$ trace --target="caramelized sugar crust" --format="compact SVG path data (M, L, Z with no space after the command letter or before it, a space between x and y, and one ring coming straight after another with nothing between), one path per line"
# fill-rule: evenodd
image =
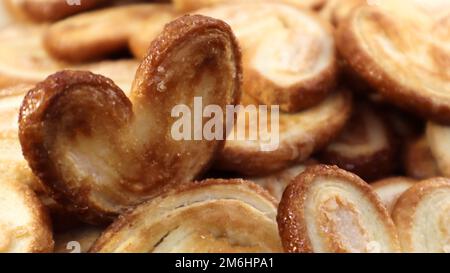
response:
M89 72L63 71L50 76L28 93L24 100L20 114L20 140L24 154L34 173L50 188L56 201L77 214L85 221L93 223L107 222L130 206L157 195L165 188L183 182L192 180L205 170L224 143L220 140L178 141L171 136L171 128L176 119L170 118L173 107L181 103L192 107L195 96L202 96L203 103L219 105L223 110L226 105L235 104L239 101L241 72L239 49L230 28L223 22L203 16L184 16L168 25L165 30L153 43L148 57L144 59L137 72L129 100L110 79Z

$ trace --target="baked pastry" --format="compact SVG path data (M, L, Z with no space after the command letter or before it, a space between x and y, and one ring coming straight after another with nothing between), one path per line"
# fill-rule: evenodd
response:
M55 21L77 13L83 11L91 9L98 6L103 3L108 2L105 0L33 0L4 0L5 4L15 17L21 19L32 20L41 22L46 21ZM69 4L72 2L79 2L79 4Z
M293 179L305 170L307 166L313 165L318 163L313 159L307 161L303 164L297 164L288 168L274 173L266 176L258 177L251 177L246 179L251 181L261 186L267 190L278 202L280 201L282 196L285 189Z
M447 177L450 177L450 156L448 153L450 146L449 147L450 139L450 127L443 125L431 122L427 124L426 134L426 138L431 154L435 161L438 167L438 172Z
M284 193L279 205L277 219L281 238L285 251L290 252L399 252L400 249L395 227L386 209L378 197L372 190L369 185L355 175L333 166L318 165L309 168L293 180Z
M450 206L450 180L445 178L433 178L416 184L407 191L398 199L393 212L393 219L397 228L402 248L404 252L438 253L450 253L450 216L449 212Z
M173 0L173 2L175 9L181 12L187 12L195 10L201 8L212 6L220 4L233 2L237 3L248 2L253 2L256 4L261 4L261 2L268 2L271 0L244 0L246 1L238 0ZM299 8L303 8L318 9L322 7L327 0L272 0L272 2L281 2L285 3L290 4Z
M332 25L337 26L345 19L349 16L354 9L362 5L368 4L366 0L328 0L320 11L320 16L329 21Z
M14 85L22 83L36 83L43 80L49 75L61 70L66 69L88 70L96 73L100 73L112 79L124 90L129 91L138 63L137 61L125 59L109 61L105 61L76 65L71 65L55 60L49 56L42 45L42 36L45 30L46 26L30 26L14 25L0 30L0 61L0 88Z
M129 99L110 79L89 72L75 71L62 71L50 76L27 94L22 105L19 121L20 131L19 135L23 152L33 171L52 191L54 199L68 210L79 214L82 219L89 223L107 222L129 207L159 194L166 188L195 178L208 167L215 154L223 147L224 140L179 141L173 134L173 128L178 120L172 116L173 108L180 104L191 105L197 96L202 96L202 103L215 105L224 111L226 105L234 105L239 101L241 72L239 48L229 26L221 21L202 16L184 16L167 25L163 33L153 42L148 56L139 67ZM205 125L204 121L194 126Z
M244 140L237 137L238 131L242 131L236 125L232 130L228 137L224 148L218 156L217 160L215 165L217 169L233 171L250 176L259 176L279 171L296 163L301 162L307 159L315 152L321 149L333 139L341 131L351 114L352 103L351 94L346 90L340 90L331 94L322 102L316 106L300 112L291 114L279 112L279 130L270 131L271 137L270 141L260 137L253 140L247 138ZM245 96L242 103L245 105L259 104L251 101L251 97ZM256 133L250 131L249 123L246 123L246 134L251 135ZM238 122L246 115L246 111L242 110L239 114L238 118ZM267 116L269 125L271 113L271 111ZM261 112L257 114L261 117Z
M371 185L376 194L377 193L380 198L382 202L386 207L391 214L399 197L407 190L419 181L406 177L389 177L391 178L386 178L375 182L371 184Z
M55 244L54 253L86 253L102 233L104 229L101 227L91 226L87 225L83 225L67 231L60 233L55 233Z
M51 252L53 249L53 241L50 220L46 211L40 201L31 189L25 185L11 181L2 180L0 183L0 207L2 208L0 212L0 252L20 253L27 252Z
M122 216L105 231L92 247L90 252L199 252L203 253L208 252L281 252L282 250L276 222L276 207L271 196L261 188L252 183L241 180L208 180L201 182L194 182L183 185L169 193L144 203Z
M29 167L27 162L23 156L18 136L18 115L21 103L27 91L34 86L24 84L8 88L0 89L0 184L4 181L10 181L13 183L17 183L24 184L28 186L37 193L41 193L45 192L44 185L34 175Z
M434 177L441 176L441 172L440 171L436 160L432 153L429 145L425 136L423 136L409 143L406 149L404 157L404 168L407 175L416 179L420 179L421 180Z
M443 39L444 35L438 33L448 33L449 28L445 20L436 23L427 13L421 12L414 8L408 9L409 5L402 1L397 9L390 9L371 7L366 6L357 8L347 20L340 24L337 34L337 43L340 53L351 68L355 71L386 99L400 107L418 114L430 119L442 122L450 122L450 99L447 95L450 91L449 87L450 77L448 66L449 55L447 40Z
M244 71L243 90L263 104L272 105L279 105L282 111L295 112L319 104L335 86L337 68L336 63L334 41L330 27L310 12L296 8L288 4L267 2L261 3L247 3L224 4L196 11L201 14L221 19L230 24L240 43L243 53L243 65Z
M319 158L323 163L334 165L354 173L366 180L371 181L389 175L395 170L397 161L395 157L396 153L396 147L393 141L394 134L379 110L375 107L367 102L359 101L355 105L352 117L338 138L332 142L320 153Z
M136 4L109 8L82 14L65 19L50 26L45 35L44 43L47 50L53 57L66 61L73 62L81 62L95 60L127 49L129 39L132 34L138 31L140 36L148 36L149 42L144 45L146 50L150 46L150 42L162 31L164 24L169 22L176 17L169 4ZM162 20L162 15L171 16L170 19L159 24L159 28L157 32L146 33L141 31L141 24L155 15Z

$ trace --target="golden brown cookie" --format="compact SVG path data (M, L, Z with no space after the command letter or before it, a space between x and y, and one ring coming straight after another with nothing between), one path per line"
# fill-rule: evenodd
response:
M398 200L393 212L393 218L397 228L403 252L437 253L450 253L450 180L446 178L433 178L416 184L403 194Z
M196 97L200 97L205 105L215 105L224 111L226 105L236 105L240 96L240 51L231 29L222 21L202 16L184 16L167 25L164 31L152 44L148 57L144 59L137 72L130 99L108 78L88 72L74 71L62 71L50 76L27 94L22 106L20 116L20 138L24 155L36 175L51 188L55 200L69 210L78 213L83 220L94 223L109 221L129 207L155 196L165 189L179 183L193 180L207 168L224 143L224 136L218 139L196 141L179 139L174 130L180 122L172 113L182 105L190 109ZM206 120L202 121L195 126L205 126ZM221 121L218 126L225 128L225 122Z
M434 177L441 176L441 171L440 171L436 160L432 153L432 152L425 136L422 137L410 142L407 147L405 151L404 160L404 167L407 175L416 179L425 179Z
M53 242L51 225L47 212L33 191L25 185L11 181L2 179L0 182L0 213L0 252L20 253L27 252L52 252L54 242Z
M252 140L251 135L257 135L257 130L251 130L250 123L245 123L245 129L235 126L228 137L224 148L219 155L215 165L217 169L232 171L251 176L269 174L286 168L296 163L304 161L331 141L341 131L351 114L352 103L351 94L346 90L340 90L331 94L322 102L318 105L297 113L287 113L279 112L279 130L269 130L270 134L263 138L257 137ZM247 113L251 113L251 107L239 112L238 123ZM246 131L247 138L239 138L238 132ZM243 101L244 105L259 105L256 102ZM271 111L267 115L267 123L271 124ZM264 120L266 115L256 112Z
M391 174L396 168L396 144L393 140L394 134L384 118L382 113L369 103L362 101L358 101L355 105L352 117L347 124L338 138L332 142L321 152L319 157L322 162L328 164L335 165L354 173L366 180L371 181Z
M5 4L12 14L15 17L22 20L31 20L40 22L47 21L55 21L77 13L97 7L108 1L105 0L79 0L79 4L77 4L78 0L4 0ZM70 4L72 2L75 4Z
M252 183L241 180L207 180L202 182L193 182L180 186L169 193L144 203L122 216L105 231L92 247L90 252L179 252L201 253L216 252L220 253L241 252L281 252L282 248L277 229L276 216L276 207L273 198L260 187Z
M328 252L399 252L400 248L394 224L383 204L368 184L355 175L333 166L319 165L309 168L293 180L284 193L279 206L277 220L284 249L288 252L313 252L317 253Z
M138 31L140 36L147 36L150 42L145 45L146 50L150 45L150 43L162 30L164 25L159 23L159 32L145 33L145 28L141 29L140 25L148 19L154 16L160 17L164 14L173 16L168 20L163 22L164 24L169 22L176 17L169 4L137 4L109 8L82 14L65 19L50 26L45 35L44 43L47 50L51 55L58 59L71 62L81 62L99 59L117 52L127 49L129 38L134 33ZM148 23L153 24L149 20Z
M371 184L371 185L376 194L377 193L380 198L382 202L386 207L391 214L399 197L407 190L419 181L406 177L389 177L391 178L386 178L375 182Z
M447 68L449 64L449 52L446 39L442 38L449 29L445 23L435 22L433 16L403 2L393 8L388 9L381 7L358 7L339 27L337 34L337 43L340 53L349 65L387 100L406 110L419 114L427 118L443 122L450 122L450 101L449 92L450 74Z
M427 124L426 135L426 141L428 145L431 152L432 157L434 158L438 168L438 172L447 177L450 177L450 156L449 152L450 146L450 127L436 123L430 122Z
M11 86L22 83L36 83L43 80L49 75L64 69L68 69L87 70L104 75L114 80L115 83L128 92L136 70L138 66L138 62L134 60L123 59L119 60L105 61L76 65L72 65L55 60L49 56L43 47L42 42L42 36L46 28L45 26L32 26L14 25L0 30L0 61L0 87L4 87Z

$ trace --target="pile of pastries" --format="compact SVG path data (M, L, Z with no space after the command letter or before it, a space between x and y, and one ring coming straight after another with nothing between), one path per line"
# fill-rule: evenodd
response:
M79 0L4 0L0 12L0 236L0 252L315 252L397 252L450 253L450 0L175 0L171 1ZM278 144L274 150L263 149L266 139L257 133L255 139L230 138L238 129L227 130L228 119L215 125L224 138L176 141L171 134L175 120L171 112L178 104L192 106L196 97L201 97L203 105L217 105L221 110L230 105L257 105L278 106ZM247 118L244 110L231 119ZM247 125L245 133L252 136L254 128Z

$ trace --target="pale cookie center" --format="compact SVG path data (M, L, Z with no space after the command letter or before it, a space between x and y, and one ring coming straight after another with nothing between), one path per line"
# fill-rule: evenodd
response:
M335 250L341 252L363 252L374 251L377 246L373 242L369 240L367 230L363 227L360 214L353 204L344 200L337 196L334 196L325 201L319 208L319 222L320 230L327 239L328 249L331 251ZM378 249L380 248L378 244Z

